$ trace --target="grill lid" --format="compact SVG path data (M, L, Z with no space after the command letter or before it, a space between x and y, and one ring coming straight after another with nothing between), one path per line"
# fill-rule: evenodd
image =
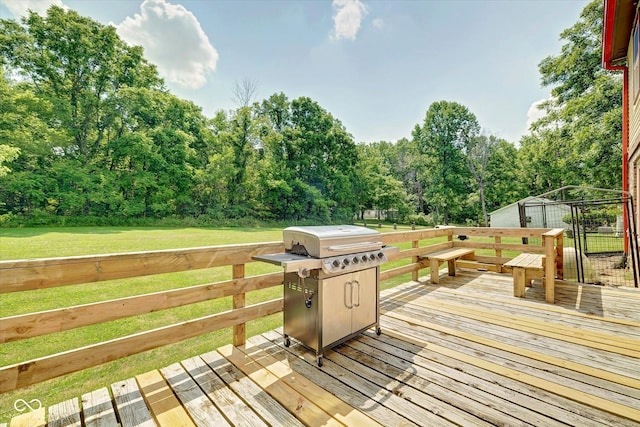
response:
M340 225L338 226L310 226L288 227L283 230L283 239L286 252L321 258L380 249L383 245L379 238L380 232L363 227L351 225Z

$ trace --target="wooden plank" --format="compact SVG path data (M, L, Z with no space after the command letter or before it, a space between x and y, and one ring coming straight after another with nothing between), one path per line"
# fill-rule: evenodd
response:
M39 408L39 409L22 414L11 419L10 423L10 427L45 427L46 423L45 418L45 411L44 407Z
M510 352L508 348L504 350L498 346L490 347L460 338L454 335L446 335L428 327L431 322L425 317L425 324L415 325L397 319L384 316L383 324L387 327L401 332L411 330L411 334L431 343L431 342L475 356L543 378L615 402L640 409L640 390L625 386L558 366L549 365L534 358L529 358L517 352ZM499 381L493 386L479 388L495 393L502 383ZM553 399L550 403L563 408L569 408L568 403ZM496 340L509 342L512 347L519 348L517 342L497 337ZM482 378L493 382L488 373L481 374ZM477 334L490 337L486 331L476 330ZM601 368L596 366L590 366L586 368L596 372ZM534 351L545 354L546 349L542 347ZM376 336L368 342L375 346ZM421 317L413 312L410 316L414 318ZM606 377L607 371L596 375ZM453 377L457 380L465 382L463 378ZM526 406L535 409L535 404L531 407L527 402Z
M498 236L507 237L540 237L541 235L550 231L548 228L518 228L496 227L454 227L452 231L456 235L462 235L484 237L494 237Z
M591 408L531 386L514 379L511 379L430 350L429 346L423 347L385 335L373 337L368 334L361 338L370 345L386 351L390 347L399 357L406 358L423 374L422 368L447 377L452 381L470 385L479 392L486 392L502 400L497 402L487 399L487 404L507 414L515 414L519 417L525 417L524 425L553 425L559 422L563 425L571 425L585 427L621 427L629 424L619 422L620 418ZM431 342L430 337L425 337L423 333L430 334L425 328L410 328L403 322L383 323L392 330L406 331L421 340ZM444 400L449 402L458 393L468 397L469 393L452 385L449 391L440 393ZM469 350L470 355L482 355L482 350L477 347ZM462 351L467 348L463 341L457 348ZM526 410L533 410L536 414L529 415ZM523 421L509 424L521 425ZM444 346L450 346L451 342L443 343ZM522 412L519 407L526 408ZM444 341L446 337L440 335ZM460 408L466 410L466 406Z
M533 376L529 374L472 356L431 343L428 343L416 338L394 331L387 331L387 335L422 346L428 346L430 351L434 351L457 359L481 368L522 382L580 403L626 418L635 422L640 422L640 409L632 408L606 399L600 398L576 389L555 383L551 381Z
M547 320L562 324L574 325L587 331L601 331L621 337L626 338L640 339L640 323L631 321L622 321L608 317L596 316L553 305L533 303L522 300L510 300L506 302L504 298L478 293L471 294L460 290L443 287L424 287L438 293L437 298L456 303L473 305L495 311L509 316L521 314L543 320ZM380 296L384 299L385 293Z
M555 239L552 233L543 235L543 244L545 248L545 256L547 261L544 267L545 273L544 283L545 289L545 301L551 304L555 304L555 291L556 263L555 261L556 257L555 246L554 248Z
M513 315L507 319L488 310L481 310L469 307L465 305L441 301L436 302L424 301L430 307L437 306L438 310L510 328L516 327L520 330L581 345L637 358L640 354L640 341L635 339L629 339L608 334L602 334L594 332L586 333L580 328L571 327L564 325L560 325L519 316Z
M419 276L418 270L414 270L413 272L412 270L412 280L414 281L418 281L418 274ZM414 240L410 243L412 243L412 248L415 249L419 248L419 240ZM419 256L416 253L412 258L412 263L416 264L419 260Z
M160 371L184 407L188 412L194 422L199 426L208 426L212 427L219 426L228 426L229 424L216 407L194 380L185 370L181 365L177 363L168 367L162 368Z
M126 317L149 313L214 299L266 288L282 284L283 277L281 272L253 277L200 285L182 289L178 289L70 307L2 318L0 320L0 343L13 341L67 330L83 326L110 321Z
M434 284L438 284L439 282L439 267L440 261L436 258L431 258L430 260L429 258L430 274L430 282Z
M82 397L82 406L85 425L87 427L115 427L119 426L115 413L110 395L107 388L102 388L92 392L83 394Z
M494 272L499 273L501 268L501 263L497 261L495 262L491 262L476 260L470 261L472 260L457 260L455 265L459 268L463 268L476 270L483 271L490 271Z
M630 340L605 334L586 334L578 328L574 328L547 322L542 322L514 315L506 317L493 314L490 310L480 310L464 305L443 301L421 300L420 305L431 310L435 310L466 318L501 326L510 329L516 328L521 331L580 345L637 358L640 353L640 347L637 340ZM406 302L417 303L415 296L411 298L403 298Z
M394 312L385 312L385 315L394 318L430 329L466 340L520 355L533 360L537 360L546 363L598 378L624 385L628 387L635 388L640 390L640 380L612 372L602 369L592 367L581 363L574 362L565 358L554 356L537 351L533 351L498 340L488 338L475 334L430 322L425 322L421 320Z
M475 385L470 387L468 378L462 378L458 375L452 378L447 377L441 373L442 366L433 366L428 369L415 363L415 356L389 345L383 352L379 350L380 346L373 347L363 343L364 337L357 340L351 340L348 345L338 348L337 352L367 367L375 369L398 381L386 382L380 385L402 394L404 398L427 408L458 425L517 425L523 420L530 424L551 426L551 423L545 417L519 405L517 400L505 401L503 396L495 396L492 392L497 385L484 389ZM505 403L512 405L508 413L500 410ZM369 343L374 344L375 339L365 339Z
M309 399L326 412L333 415L334 418L345 425L361 425L382 426L372 419L325 390L303 376L297 374L292 369L260 349L257 345L239 347L240 350L293 389L299 392Z
M635 360L622 356L568 342L545 337L534 332L528 332L520 331L517 327L507 328L493 325L489 323L445 312L439 310L435 304L427 307L407 310L409 304L403 304L403 307L395 308L407 316L425 318L429 322L436 323L453 328L463 330L472 330L477 334L531 350L551 355L598 369L602 369L631 378L640 379ZM427 314L426 310L431 310Z
M133 277L223 266L252 262L252 256L285 251L282 242L266 242L255 244L226 245L194 248L98 255L24 260L0 261L0 293L23 291Z
M233 326L232 336L233 334L232 342L234 346L244 345L246 341L246 323L241 323ZM233 309L237 309L245 307L246 301L245 293L238 293L233 296L232 307ZM232 268L232 276L234 280L238 280L244 278L245 274L245 264L235 264Z
M226 385L230 388L258 414L263 419L270 425L276 425L284 427L302 427L302 423L267 393L265 392L248 377L216 351L201 355L202 360L223 380Z
M544 254L544 248L540 246L534 246L527 244L522 244L504 243L498 244L489 242L469 241L454 241L454 247L465 248L479 250L491 250L495 251L500 250L508 251L527 252ZM539 237L538 235L533 237Z
M406 361L401 361L394 352L390 353L384 353L367 346L362 345L359 339L349 341L346 346L338 347L336 353L340 355L331 357L333 361L357 375L366 374L371 381L401 397L457 425L472 425L476 426L514 423L514 419L505 416L492 408L492 401L484 400L481 404L467 397L451 396L453 390L443 387L431 378L427 380L421 377L422 371L416 369L412 363L409 367ZM465 411L454 406L452 402L458 403ZM392 381L384 380L387 375ZM429 423L435 422L429 419ZM440 424L442 420L435 423Z
M283 299L278 299L256 304L237 310L231 310L151 330L61 353L0 368L0 393L37 383L69 373L77 371L148 350L188 339L210 332L262 317L282 311Z
M212 402L214 402L219 411L218 412L229 420L231 425L260 426L266 425L256 414L253 410L249 407L229 388L224 383L209 367L199 356L183 361L182 364L194 378L200 387ZM224 425L230 425L225 420Z
M395 391L391 391L370 380L367 375L363 376L355 373L339 364L333 362L333 351L325 352L325 358L322 370L323 371L350 387L364 394L376 403L376 405L382 405L391 410L405 419L400 425L450 426L454 424L427 409L415 405L409 400L402 397L402 394ZM304 359L311 364L315 363L315 354L311 352L299 345L291 345L287 350Z
M538 269L542 270L543 266L543 261L544 256L540 254L522 253L517 256L503 265L506 267L519 267L531 269Z
M380 239L384 244L389 245L417 240L417 241L452 235L452 229L441 228L443 229L429 229L410 231L400 231L388 233L384 233L380 235Z
M515 297L519 297L523 298L525 295L525 284L526 272L525 268L519 267L515 266L517 267L513 267L513 293Z
M157 370L154 370L143 374L137 375L136 378L142 394L152 414L160 426L175 427L181 426L188 427L195 426L192 420L162 376Z
M228 345L218 349L218 352L242 371L274 398L305 424L335 426L342 425L330 415L325 412L306 397L293 389L280 380L274 375L247 356L236 348Z
M422 266L419 264L412 264L414 263L408 265L395 268L383 271L380 272L380 280L382 281L405 274L413 272L419 270Z
M586 319L596 320L614 325L620 325L636 327L640 327L640 321L636 321L629 317L621 318L600 315L579 311L573 308L569 309L558 305L543 305L535 304L536 309L544 311L554 315L561 314ZM618 289L592 285L585 285L567 284L560 282L556 282L556 288L565 291L575 291L582 288L589 289L594 289L598 294L598 299L601 307L606 306L606 298ZM615 303L617 305L626 302L630 302L632 308L640 304L640 293L636 292L624 293L624 300ZM474 293L472 297L475 299L505 303L504 299L484 293ZM464 298L469 293L456 289L451 289L441 286L437 288L439 292L448 292L456 295L456 297ZM530 302L510 299L508 305L515 307L532 307ZM492 275L490 279L493 283L498 280L505 280L501 277ZM380 295L384 300L384 292ZM468 288L470 284L464 286Z
M302 357L298 357L291 347L285 349L282 334L275 331L269 331L260 336L251 337L249 341L256 345L278 360L288 365L299 374L309 379L323 388L346 402L353 407L365 412L370 417L385 426L400 426L412 424L405 418L366 395L360 389L356 389L345 384L322 369L318 369L312 356L308 362Z
M112 384L111 387L118 416L123 426L157 427L157 426L147 406L135 380L131 378L127 380Z
M48 414L48 427L81 427L81 416L78 398L73 398L49 407Z
M474 249L446 249L441 251L423 253L422 258L435 259L439 261L447 261L465 256L474 255Z

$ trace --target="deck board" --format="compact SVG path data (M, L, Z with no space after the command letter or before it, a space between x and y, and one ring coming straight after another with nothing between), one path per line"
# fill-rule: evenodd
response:
M317 368L315 354L294 341L285 348L281 328L249 338L245 347L226 346L163 368L111 386L113 406L105 389L83 395L83 423L103 412L113 426L115 419L123 425L177 425L174 416L199 426L246 425L256 426L275 425L298 427L303 425L468 426L500 425L529 426L640 426L640 292L636 289L620 289L556 282L556 304L544 303L544 290L539 280L526 290L526 299L512 297L512 275L460 269L455 277L443 277L439 285L430 285L428 277L381 292L381 336L370 330L325 353L323 368Z
M82 395L82 406L83 408L85 427L117 427L118 423L113 406L112 401L107 388L102 388Z
M222 427L230 425L222 415L207 394L211 386L209 379L211 376L215 376L198 357L182 361L182 366L177 363L160 370L163 375L195 423L199 426ZM206 375L209 371L210 375Z

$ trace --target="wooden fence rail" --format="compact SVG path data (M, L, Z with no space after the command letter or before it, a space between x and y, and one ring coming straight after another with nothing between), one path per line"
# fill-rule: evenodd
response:
M246 339L246 322L283 311L283 298L246 305L246 293L282 285L284 275L276 273L245 277L245 267L255 255L281 252L285 249L281 241L262 243L114 254L26 260L0 261L0 294L15 292L31 292L42 289L217 267L230 267L229 280L79 305L72 305L55 309L0 318L0 345L25 339L226 297L232 297L232 309L225 311L59 353L0 367L0 393L27 386L73 372L229 327L233 328L233 345L242 345ZM504 251L526 251L561 257L562 230L530 229L464 228L447 227L438 229L383 233L380 238L385 244L402 246L402 250L389 256L390 261L405 260L407 264L381 272L381 281L410 273L416 281L420 270L428 266L419 258L423 254L447 247L465 247L492 252L487 255L479 255L472 261L465 261L467 267L482 266L501 272L501 265L511 257L503 257ZM547 246L536 246L503 242L508 237L540 238ZM455 236L466 236L468 240L458 240ZM553 246L544 238L553 240Z

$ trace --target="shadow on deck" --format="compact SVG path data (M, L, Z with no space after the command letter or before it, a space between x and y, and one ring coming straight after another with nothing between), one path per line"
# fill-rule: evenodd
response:
M526 290L525 299L513 297L512 277L504 274L484 273L461 269L456 277L443 276L439 286L410 282L381 293L381 337L370 331L326 353L323 368L316 367L314 354L294 342L286 349L279 329L250 338L244 347L225 347L125 381L83 396L81 405L77 398L49 408L49 425L74 425L68 422L55 424L55 420L77 420L78 425L243 425L340 425L429 426L452 425L524 425L627 426L640 425L640 293L634 289L620 289L556 282L556 305L546 304L539 280Z

